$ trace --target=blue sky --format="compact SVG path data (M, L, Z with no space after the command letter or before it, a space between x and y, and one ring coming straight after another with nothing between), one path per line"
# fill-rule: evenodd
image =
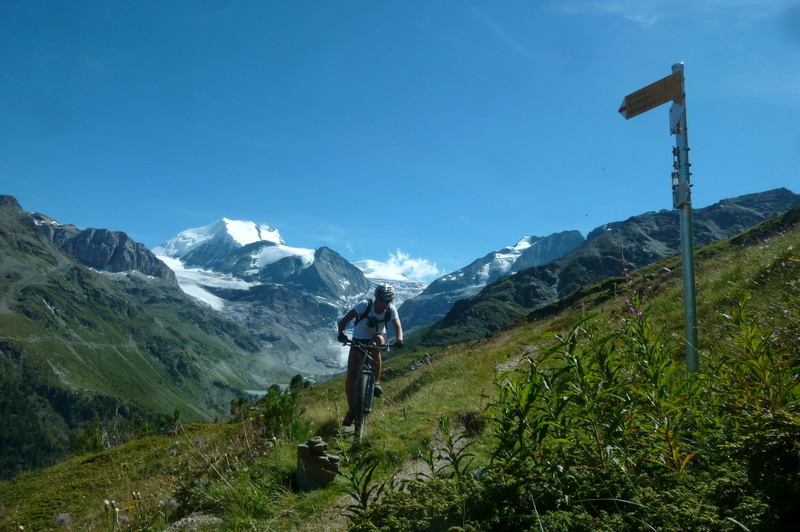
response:
M694 207L704 207L724 198L783 187L800 193L800 2L787 0L329 1L75 1L4 0L0 7L0 193L15 196L24 209L41 212L65 223L123 231L152 249L184 229L205 226L223 217L276 226L289 246L312 248L328 246L350 260L408 260L429 276L450 272L524 237L577 229L585 235L599 225L649 211L671 208L671 146L667 104L627 121L616 112L624 96L671 73L673 63L685 62L687 115Z

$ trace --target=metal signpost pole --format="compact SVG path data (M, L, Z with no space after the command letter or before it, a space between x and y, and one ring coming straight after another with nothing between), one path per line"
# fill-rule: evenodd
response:
M688 371L692 374L698 372L696 307L693 227L691 193L689 153L686 119L685 96L683 89L683 62L672 66L673 73L681 71L681 97L675 101L670 111L671 133L676 134L676 142L673 181L673 206L679 210L680 220L682 267L684 306L685 348Z
M673 151L674 159L674 170L672 174L673 207L680 210L680 221L684 306L685 346L688 371L691 375L698 371L696 309L693 229L689 164L684 85L684 63L678 63L672 66L672 74L626 96L618 111L626 120L659 106L669 101L673 102L670 112L670 133L676 135L676 146Z

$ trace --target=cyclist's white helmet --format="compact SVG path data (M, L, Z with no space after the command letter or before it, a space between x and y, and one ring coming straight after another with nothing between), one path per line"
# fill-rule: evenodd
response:
M375 290L375 297L379 300L388 301L392 301L396 295L396 291L393 286L383 283L377 286Z

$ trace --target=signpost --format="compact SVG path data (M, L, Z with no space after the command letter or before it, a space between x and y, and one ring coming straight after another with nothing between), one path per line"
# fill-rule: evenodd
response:
M625 119L629 119L661 105L671 100L675 101L683 95L683 72L680 70L662 79L626 96L623 101L620 107L619 112Z
M672 177L673 207L680 210L681 244L684 304L685 345L688 371L692 374L698 372L696 309L695 280L693 247L693 225L692 218L689 152L686 119L684 80L684 63L678 63L672 66L672 74L625 97L618 111L627 120L670 101L673 102L669 115L670 123L670 134L676 134L676 146L673 150L673 168Z

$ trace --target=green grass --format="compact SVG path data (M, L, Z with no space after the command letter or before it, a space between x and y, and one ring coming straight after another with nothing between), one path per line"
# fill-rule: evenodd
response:
M296 445L313 435L321 435L333 448L348 441L337 439L345 409L342 376L300 393L277 425L256 413L243 421L185 426L175 435L152 437L84 456L0 484L0 529L55 530L57 517L68 514L73 530L162 530L177 519L198 511L221 518L207 530L336 530L436 530L459 526L461 530L775 530L791 522L800 503L800 390L797 377L800 342L800 233L793 228L770 234L761 227L749 236L706 245L696 253L700 374L687 380L681 348L683 331L680 259L676 256L632 273L629 285L622 278L589 286L485 339L435 349L419 347L385 362L385 398L378 401L363 442L346 444L349 468L329 487L305 494L294 489ZM442 419L455 428L472 430L448 456L448 444L458 437L442 433ZM403 490L394 474L415 464L432 479L420 483L408 472ZM371 494L349 519L342 516L358 491ZM123 514L122 527L103 503L112 499ZM628 315L625 299L633 299L645 318ZM260 428L291 426L270 440ZM438 455L438 474L423 465ZM357 474L373 464L376 470L370 478ZM477 481L471 471L480 465L485 468ZM426 355L430 363L411 367Z

